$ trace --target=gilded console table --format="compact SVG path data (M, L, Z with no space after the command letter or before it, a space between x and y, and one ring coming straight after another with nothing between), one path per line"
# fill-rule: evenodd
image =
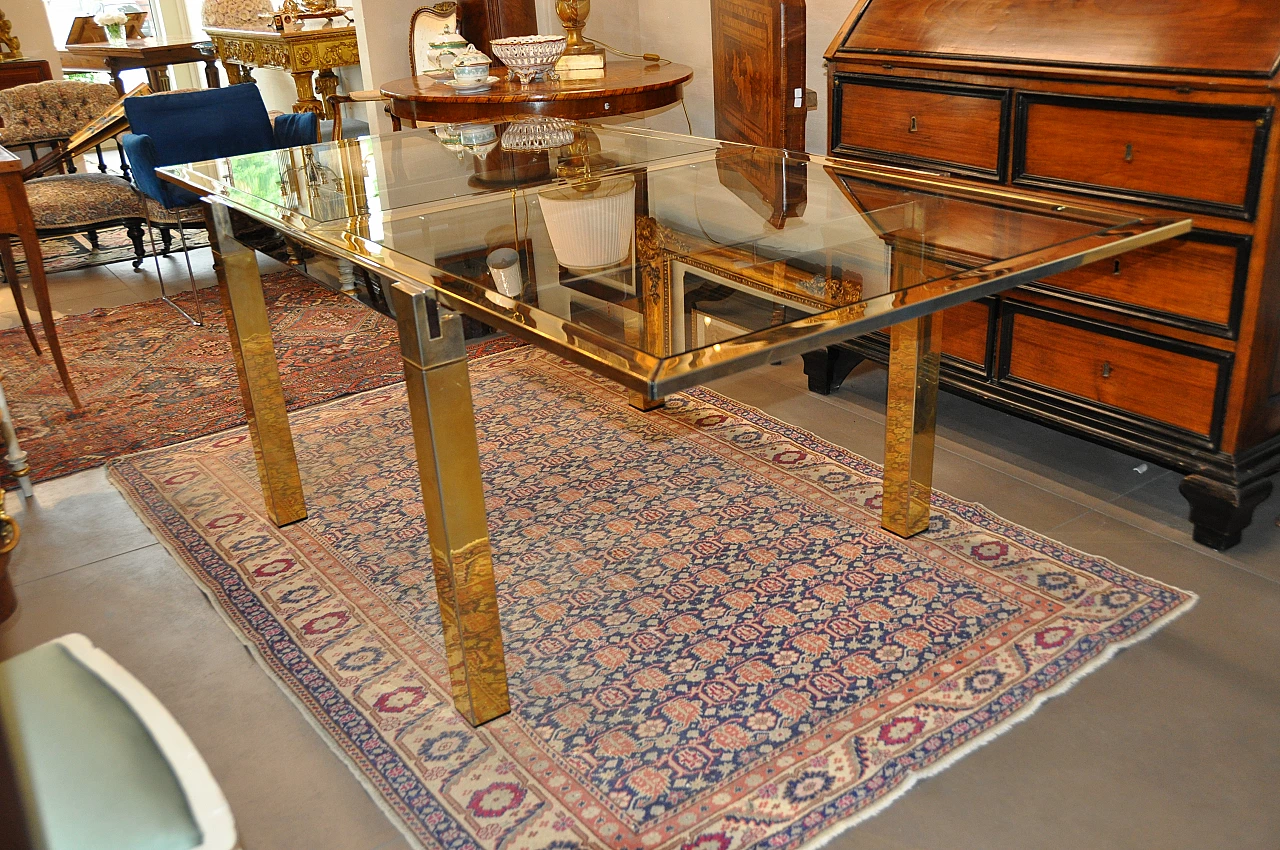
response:
M293 112L314 112L326 118L332 117L328 100L337 90L339 81L333 69L358 64L360 60L355 27L348 26L307 29L291 27L280 33L272 29L257 30L205 28L226 71L230 84L253 82L251 68L275 68L287 71L294 77L298 98Z
M455 706L474 725L508 712L506 674L480 460L459 311L552 352L632 390L631 404L649 410L671 393L882 328L891 333L882 523L889 532L909 537L929 527L942 310L1186 233L1191 221L1112 214L904 171L630 128L545 123L499 126L469 148L421 130L160 169L158 174L210 200L214 256L268 515L279 526L306 518L307 508L254 253L230 212L237 211L307 245L391 278L435 580ZM741 204L742 175L772 166L803 187L809 202L778 229L769 206ZM515 289L495 280L485 265L454 267L448 258L505 245L502 226L525 234L524 286ZM492 157L499 145L545 164L514 185L468 183L476 160ZM315 191L280 192L295 181Z

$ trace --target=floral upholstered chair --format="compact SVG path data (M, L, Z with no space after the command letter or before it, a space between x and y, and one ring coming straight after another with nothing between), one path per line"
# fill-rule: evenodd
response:
M93 249L98 250L98 229L124 226L135 248L134 270L139 269L144 255L142 236L144 216L138 194L127 180L107 174L72 174L40 177L26 182L26 191L39 237L85 233ZM58 148L83 127L98 118L119 101L119 95L111 85L62 80L27 84L0 91L0 144L8 148L27 147L35 159L39 145Z
M35 160L40 146L58 149L65 145L68 139L87 124L96 119L119 100L120 94L110 85L69 80L55 80L26 84L0 91L0 144L9 149L27 148Z
M145 256L143 240L144 215L139 194L128 182L119 177L105 174L69 174L37 178L26 182L25 187L38 234L41 238L85 232L93 251L99 249L98 228L125 227L134 248L133 268L138 271Z

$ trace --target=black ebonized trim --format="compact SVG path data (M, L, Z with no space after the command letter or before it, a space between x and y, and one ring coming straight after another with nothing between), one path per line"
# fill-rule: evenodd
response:
M972 373L957 371L944 362L941 377L941 386L948 391L985 405L1070 435L1102 445L1186 474L1198 474L1238 486L1244 486L1280 472L1280 434L1235 455L1206 449L1182 439L1127 428L1117 428L1104 421L1080 417L1060 408L1048 405L1015 387L990 383L977 378ZM867 335L839 344L884 365L888 358L888 339Z
M1211 77L1234 77L1248 79L1270 79L1280 72L1280 61L1269 71L1169 67L1163 66L1090 63L991 55L882 49L850 48L847 35L831 61L859 61L896 57L911 59L925 59L956 62L978 62L998 65L1021 66L1133 73L1145 75L1165 75ZM851 35L857 24L847 32Z
M1041 399L1047 406L1074 413L1077 419L1091 419L1138 433L1147 432L1190 447L1213 450L1220 444L1231 371L1232 353L1035 306L1003 300L1001 314L1000 341L996 380L998 384L1017 388L1021 393ZM1015 317L1020 314L1080 329L1103 336L1121 339L1217 364L1217 375L1209 435L1205 435L1129 411L1009 375Z
M1013 90L964 84L835 72L832 76L832 84L829 150L835 155L842 155L894 164L944 170L949 175L961 175L994 182L1004 182L1008 179L1009 127L1012 114ZM988 169L964 163L921 157L842 143L844 84L936 93L952 96L972 97L999 101L1001 112L996 169Z
M1014 116L1015 121L1012 178L1013 185L1048 189L1081 195L1138 203L1154 204L1172 209L1250 221L1254 219L1260 192L1273 111L1271 107L1252 107L1121 98L1093 97L1021 91L1015 95ZM1263 125L1255 129L1246 194L1243 205L1227 204L1202 200L1038 176L1026 173L1026 151L1029 107L1034 104L1040 104L1123 113L1160 114L1223 120L1263 120Z
M979 304L987 309L987 317L986 344L983 363L978 364L944 353L942 355L942 361L953 369L964 372L982 380L992 380L995 374L996 364L996 352L990 341L997 338L997 331L999 319L999 298L988 296L976 300L970 303ZM944 316L941 327L941 337L944 345L947 337L947 322Z
M1247 288L1252 248L1252 236L1197 229L1193 229L1189 234L1177 239L1230 246L1236 248L1236 258L1228 320L1226 324L1201 320L1184 315L1158 310L1104 297L1055 286L1047 281L1038 281L1020 288L1048 295L1070 302L1102 308L1117 313L1160 323L1169 326L1231 340L1238 338L1245 293Z

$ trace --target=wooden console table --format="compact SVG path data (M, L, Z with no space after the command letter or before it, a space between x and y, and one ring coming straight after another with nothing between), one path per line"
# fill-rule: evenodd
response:
M360 60L355 27L349 25L314 29L291 28L284 31L206 28L218 58L222 61L230 83L254 82L251 68L275 68L287 71L294 77L298 98L293 108L294 112L314 112L326 118L332 118L328 97L336 93L339 81L333 69L344 66L358 64Z
M535 82L528 85L502 79L485 92L462 94L425 76L406 78L382 85L381 94L391 100L390 110L393 118L415 122L440 122L455 123L496 120L517 115L532 114L579 120L645 111L673 104L681 100L683 84L693 77L693 70L685 65L652 63L640 61L609 62L604 77L592 79L567 79ZM500 66L496 72L501 77L507 72Z
M65 45L64 51L75 57L86 60L89 67L104 67L109 72L112 84L122 96L126 93L119 75L122 71L141 68L147 71L149 84L153 92L171 91L168 68L171 64L204 63L207 83L211 87L219 87L220 80L216 67L216 56L210 51L207 41L184 41L168 42L153 38L129 39L124 44L114 44L107 41Z

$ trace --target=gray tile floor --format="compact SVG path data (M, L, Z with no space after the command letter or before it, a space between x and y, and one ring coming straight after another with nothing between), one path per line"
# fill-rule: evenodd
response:
M1240 547L1214 554L1192 543L1175 474L1155 467L1138 473L1139 461L945 395L941 406L936 485L957 498L979 502L1017 523L1200 595L1198 606L1149 640L1122 653L1031 717L939 775L923 781L885 811L834 840L837 850L980 848L1280 848L1280 529L1273 525L1280 498L1263 505ZM322 738L243 648L188 577L141 524L99 469L38 485L30 503L9 493L5 505L22 523L24 537L12 563L21 611L0 633L0 658L69 631L82 631L134 672L170 708L201 749L231 802L245 848L386 849L409 846ZM877 461L882 459L884 373L863 366L831 397L809 395L798 360L715 384L716 389ZM134 272L125 264L50 277L54 306L64 314L158 296L153 266ZM0 291L0 327L18 323L10 295ZM207 249L195 257L201 286L213 284ZM167 280L186 279L177 259L168 261Z

